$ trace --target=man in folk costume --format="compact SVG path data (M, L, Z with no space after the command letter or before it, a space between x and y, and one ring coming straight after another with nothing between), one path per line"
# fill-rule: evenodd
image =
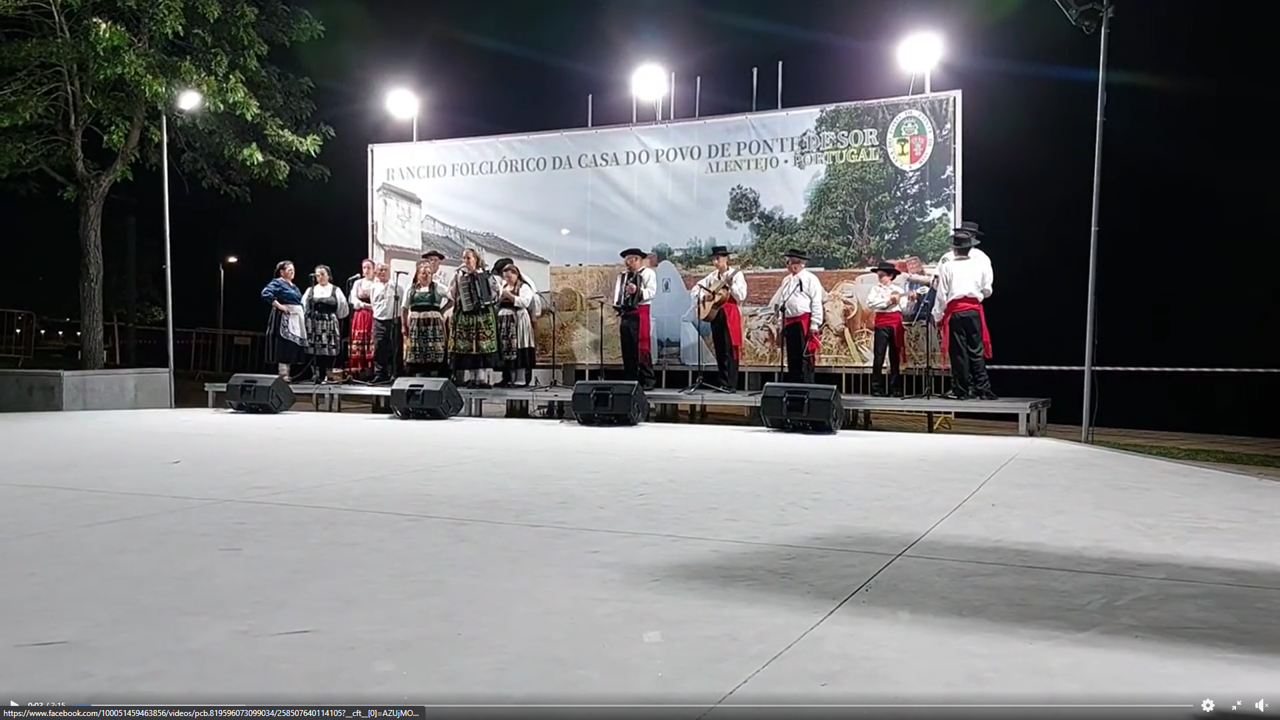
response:
M747 285L740 269L729 269L730 252L726 246L716 246L711 249L710 258L714 268L703 280L695 284L691 294L696 303L711 296L711 290L727 283L728 294L723 303L710 318L711 335L718 374L718 379L713 385L728 392L734 392L737 388L739 363L743 338L741 314L739 304L747 298Z
M376 266L374 278L371 286L369 303L373 316L374 368L373 383L389 383L393 378L396 360L400 355L398 343L398 331L401 288L391 279L389 266L383 262Z
M883 262L869 270L877 274L878 283L868 293L867 304L875 313L871 383L873 396L901 395L901 364L905 359L905 331L902 315L914 293L905 291L894 282L901 272L891 263ZM889 362L889 374L887 388L884 381L883 366L887 355Z
M657 292L657 276L652 268L647 267L647 253L637 248L629 248L620 253L626 265L627 271L634 274L633 281L626 284L622 289L624 297L634 297L634 304L620 309L620 337L625 379L639 382L644 389L649 390L655 386L655 377L652 365L651 332L651 303Z
M820 335L824 320L823 300L826 294L815 274L806 269L808 258L799 249L788 249L784 256L788 273L768 306L782 316L782 336L786 362L785 381L811 384L814 380L814 370L820 347Z
M997 399L991 388L985 362L991 355L991 344L982 302L992 294L994 274L990 259L984 254L973 253L981 234L977 223L964 222L951 236L952 249L940 262L937 279L937 294L932 316L941 329L942 351L949 361L953 385L947 396L953 399Z

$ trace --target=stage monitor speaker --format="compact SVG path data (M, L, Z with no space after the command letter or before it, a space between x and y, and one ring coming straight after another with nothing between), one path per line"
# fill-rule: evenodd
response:
M463 407L463 399L458 389L451 380L444 378L426 378L404 377L396 380L391 389L390 404L393 415L403 419L445 419L458 415Z
M236 374L229 379L226 386L225 399L228 407L237 412L260 413L269 413L273 414L288 411L296 403L295 395L290 385L278 376L262 374Z
M637 381L579 381L572 387L571 408L578 423L582 425L636 425L646 418L648 407L647 398Z
M835 386L827 385L771 382L764 385L761 396L760 413L764 426L771 429L831 433L837 432L843 425L843 412L842 397Z

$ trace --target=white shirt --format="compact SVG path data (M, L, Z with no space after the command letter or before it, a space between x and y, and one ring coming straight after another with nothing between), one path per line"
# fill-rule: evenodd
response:
M336 299L337 305L336 316L339 320L348 316L349 310L346 298L340 289L331 283L324 285L314 285L308 288L303 297L302 305L305 311L309 310L312 302L317 300Z
M972 247L969 252L969 258L974 259L982 259L990 264L990 258L983 251L976 247ZM939 259L939 266L957 258L954 250L949 250Z
M902 288L892 283L878 284L870 289L867 301L868 307L878 312L901 312L905 311L908 303L907 292ZM899 299L897 303L891 305L890 300L893 293L899 294Z
M371 297L373 284L373 281L363 278L359 278L352 284L350 302L352 308L358 310L369 306L369 302L361 297L367 298Z
M639 296L638 305L646 305L651 303L657 293L658 285L655 271L651 268L647 267L642 267L637 273L639 280L638 286Z
M729 284L729 294L736 302L741 303L745 301L748 292L746 282L742 272L729 269L724 273L714 270L692 288L690 292L691 297L696 301L702 296L704 291L712 287L728 273L735 273Z
M816 276L805 268L786 277L769 303L775 312L780 308L787 319L810 313L810 332L819 332L823 324L824 316L823 300L825 292Z
M514 299L513 303L516 308L528 310L535 303L535 292L533 286L527 281L520 284L518 289L513 291ZM504 289L510 290L509 286L504 285Z
M941 263L938 269L938 282L936 298L932 312L935 322L940 322L945 314L946 307L951 301L961 298L971 298L980 302L992 295L994 274L990 260L986 254L966 257L954 257Z
M394 320L397 305L401 294L401 288L394 283L385 283L375 279L371 284L370 303L375 320L385 321Z

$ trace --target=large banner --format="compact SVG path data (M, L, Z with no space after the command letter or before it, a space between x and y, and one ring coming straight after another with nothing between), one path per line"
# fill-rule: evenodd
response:
M779 358L779 320L767 307L782 278L782 254L788 248L803 249L827 293L820 365L845 367L869 364L873 318L865 299L875 277L864 268L881 260L895 261L904 271L919 272L943 254L960 209L960 93L948 93L745 115L541 134L370 146L370 257L410 276L414 261L428 249L441 250L455 266L464 247L477 248L487 262L510 256L544 295L548 309L537 323L539 361L550 362L554 341L557 363L620 363L618 320L611 307L601 307L622 267L618 252L632 246L648 250L660 282L652 313L655 365L713 364L707 324L696 322L690 289L709 272L708 252L713 245L730 246L748 281L742 365L776 366ZM924 327L908 332L908 363L924 364Z

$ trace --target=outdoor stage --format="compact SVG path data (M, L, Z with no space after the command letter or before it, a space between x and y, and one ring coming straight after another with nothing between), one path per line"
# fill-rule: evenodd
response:
M693 719L717 704L884 702L1163 702L1187 717L1208 697L1223 706L1273 696L1280 673L1280 484L1047 439L868 432L806 437L747 427L655 424L600 428L545 421L466 418L430 422L359 413L234 414L228 411L162 410L0 415L5 446L0 607L0 676L17 701L275 701L662 702L692 705L663 715Z

